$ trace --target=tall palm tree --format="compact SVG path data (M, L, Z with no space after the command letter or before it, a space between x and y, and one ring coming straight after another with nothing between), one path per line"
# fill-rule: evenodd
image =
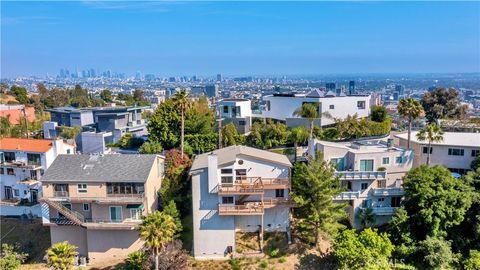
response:
M306 142L307 141L309 137L309 133L308 132L305 128L304 126L297 126L299 127L292 128L289 135L290 138L289 138L294 144L295 153L294 157L294 161L297 162L297 152L298 144L302 144Z
M302 106L298 108L293 112L293 116L296 116L309 119L310 127L310 138L313 138L314 122L315 119L319 117L319 113L318 108L319 107L314 104L310 103L303 103Z
M174 218L167 214L159 211L156 211L143 218L142 222L139 226L140 237L145 241L145 245L152 250L155 257L155 269L158 270L159 268L159 260L158 255L160 251L165 247L167 243L173 240L175 234L177 229Z
M187 109L189 105L188 95L187 90L183 89L177 92L176 92L173 98L174 100L178 105L181 111L181 156L183 159L184 151L184 125L185 119L184 121L185 116L185 112Z
M433 123L432 123L421 129L417 134L417 139L421 141L428 141L427 158L426 164L429 165L430 161L431 149L431 143L434 142L438 142L443 141L443 136L444 132L442 131L440 127Z
M47 250L48 264L51 267L56 270L66 270L70 269L74 266L76 257L79 253L76 251L77 247L68 243L69 242L65 241L61 242L55 244Z
M408 120L408 135L407 148L410 148L411 134L412 124L414 120L418 118L424 114L424 111L422 106L420 102L415 100L411 97L407 98L409 99L401 99L398 105L397 109L399 114L404 118Z
M371 226L375 224L376 220L375 215L372 208L360 208L357 213L356 216L356 217L360 222L363 228Z

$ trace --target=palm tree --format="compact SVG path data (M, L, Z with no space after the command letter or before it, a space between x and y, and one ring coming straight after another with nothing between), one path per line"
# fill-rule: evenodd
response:
M376 221L375 216L375 215L372 208L360 208L357 213L356 216L356 217L360 222L363 228L368 227L374 225Z
M307 130L306 130L304 126L297 126L299 127L292 128L289 135L290 139L294 144L295 153L294 157L294 161L297 162L297 152L298 144L302 144L306 142L308 140L309 134Z
M315 119L319 117L318 106L312 103L305 103L300 107L298 108L293 112L293 116L296 116L304 118L308 118L310 123L310 138L313 138L314 122Z
M79 253L76 251L77 247L68 243L69 242L65 241L61 242L55 244L47 250L48 264L51 267L56 270L66 270L70 269L74 266L76 257Z
M432 123L421 129L417 134L417 139L421 141L428 141L427 158L426 164L429 165L430 160L431 148L431 143L434 142L438 142L443 141L443 132L440 127L433 123Z
M175 102L179 105L181 112L181 156L183 159L184 151L184 124L185 112L189 105L188 94L185 89L179 90L181 91L176 92L173 98Z
M410 148L411 134L412 125L413 121L424 114L424 111L422 106L420 102L415 100L411 97L407 98L409 99L401 99L397 108L398 112L402 117L407 119L408 121L408 135L407 148Z
M143 218L142 222L139 226L140 236L145 242L145 246L151 249L155 257L155 269L158 270L159 264L159 260L158 255L160 251L165 247L168 242L172 241L177 230L174 218L169 215L159 211L156 211Z

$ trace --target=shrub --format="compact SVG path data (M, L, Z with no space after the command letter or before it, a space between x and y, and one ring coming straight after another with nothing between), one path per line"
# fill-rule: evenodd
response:
M155 141L149 142L151 141L147 141L142 144L139 149L139 152L143 154L158 154L162 153L163 149L163 148L160 142Z
M383 106L372 106L371 109L371 120L377 122L383 122L386 120L387 116L387 109Z
M268 266L268 262L264 260L260 262L259 267L263 269L267 268Z
M278 257L280 252L278 248L273 248L272 246L272 249L270 251L270 257L274 258Z
M278 262L280 263L284 263L288 260L286 258L282 256L282 257L279 258Z
M230 259L229 263L232 269L233 270L241 270L241 263L240 259L236 258L231 258L233 259Z
M377 136L382 135L389 134L391 130L391 126L392 122L390 118L386 118L383 122L367 121L368 131L366 135L369 136Z
M2 244L1 246L0 263L0 269L7 269L11 270L18 269L20 266L22 262L24 262L28 255L23 253L21 253L16 251L18 247L14 247L10 245L6 244Z
M127 259L126 260L125 270L138 270L147 269L148 261L148 257L146 253L142 251L136 251L130 254L129 254Z
M339 132L337 128L335 128L331 127L333 128L328 128L324 129L324 130L321 136L323 140L337 140L339 137Z
M476 250L470 250L469 258L466 259L464 263L464 269L467 270L479 270L480 268L480 251Z

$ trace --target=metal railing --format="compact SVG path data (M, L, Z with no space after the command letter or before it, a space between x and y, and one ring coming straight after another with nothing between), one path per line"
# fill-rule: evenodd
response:
M53 197L60 198L68 198L69 196L69 192L67 191L55 191L54 190Z
M382 171L341 171L339 172L335 172L335 176L337 176L342 180L355 180L374 179L382 179L386 178L386 172Z
M82 223L86 220L85 219L83 215L66 207L62 204L54 201L48 200L47 199L47 204L48 204L54 207L58 211L68 218L69 216L70 215Z
M345 192L342 192L342 193L338 195L333 197L333 200L347 200L358 199L360 195L360 191L349 191Z
M287 198L264 198L263 201L263 205L266 206L287 205L293 205L294 203L291 199Z
M393 215L398 208L399 207L372 207L373 211L374 214L379 215Z
M373 195L378 196L386 196L390 195L395 196L400 196L405 194L403 193L405 193L403 188L391 188L385 187L387 188L372 188Z

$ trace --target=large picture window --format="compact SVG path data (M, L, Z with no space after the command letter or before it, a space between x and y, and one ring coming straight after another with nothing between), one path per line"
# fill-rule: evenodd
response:
M374 161L372 160L360 160L360 171L373 171L374 163Z
M4 159L6 162L10 162L15 161L15 152L4 152Z
M144 194L144 184L142 183L107 183L107 194Z

